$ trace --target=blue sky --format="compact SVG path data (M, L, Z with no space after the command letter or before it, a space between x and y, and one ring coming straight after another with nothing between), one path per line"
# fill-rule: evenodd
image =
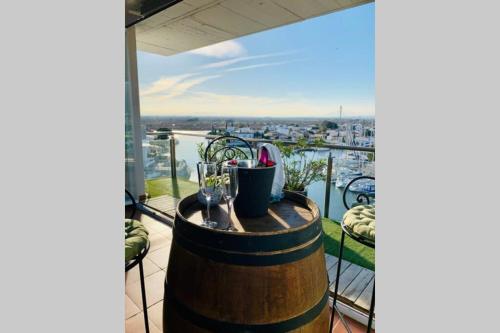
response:
M146 115L207 115L230 116L306 116L319 117L338 116L339 105L343 106L343 116L374 116L374 26L374 3L364 5L251 35L172 56L162 56L138 51L138 62L141 102L141 114Z

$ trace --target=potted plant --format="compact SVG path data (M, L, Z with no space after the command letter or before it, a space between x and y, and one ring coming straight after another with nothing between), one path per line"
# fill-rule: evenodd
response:
M314 182L324 180L326 178L325 173L327 166L327 159L316 159L316 152L314 151L312 155L307 155L305 150L311 150L307 143L306 139L299 139L295 144L285 144L280 141L275 142L281 153L284 165L285 181L284 189L302 194L307 196L307 186ZM321 146L323 141L315 139L314 146Z

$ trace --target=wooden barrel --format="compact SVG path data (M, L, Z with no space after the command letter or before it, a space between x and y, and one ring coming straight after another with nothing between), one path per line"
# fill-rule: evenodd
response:
M205 211L194 195L185 198L178 205L165 285L163 316L163 330L168 333L229 332L293 332L310 333L327 332L329 323L328 286L324 254L320 213L316 204L304 196L287 192L285 199L278 203L271 204L266 216L258 218L237 218L233 212L231 219L237 230L233 232L200 227ZM227 225L228 217L225 203L211 209L211 219L217 221L223 226Z

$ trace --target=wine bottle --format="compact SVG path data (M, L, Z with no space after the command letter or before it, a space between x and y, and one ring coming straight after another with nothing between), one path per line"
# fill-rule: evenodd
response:
M264 147L261 147L259 151L259 158L258 162L257 167L266 167L268 163L269 159L269 154L268 150Z

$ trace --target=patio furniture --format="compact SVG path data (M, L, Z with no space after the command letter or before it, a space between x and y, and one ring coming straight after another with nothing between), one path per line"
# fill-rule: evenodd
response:
M137 203L135 199L129 191L125 190L125 192L131 201L132 203L132 210L128 217L125 220L125 272L127 272L139 264L140 279L142 300L146 333L149 333L149 328L147 308L144 274L143 264L142 262L149 250L150 244L148 237L148 233L145 227L140 221L133 219L137 208Z
M208 143L203 154L203 161L207 163L215 162L219 171L222 167L222 163L235 159L240 159L244 158L245 160L254 159L254 154L251 145L245 140L235 136L226 135L217 137ZM210 205L217 205L222 198L222 193L216 192L211 201ZM200 166L203 162L198 162L196 167L198 179L198 184L201 186ZM206 199L199 190L198 195L198 200L206 205ZM247 154L242 148L248 149L251 154Z
M253 161L254 155L251 145L245 140L241 138L235 136L225 135L216 138L210 142L206 148L204 155L204 162L216 162L220 163L234 159L235 159L239 156L243 156L247 159L251 158ZM240 148L245 148L249 150L251 156L248 156L246 152ZM217 143L222 143L225 144L221 147L216 147ZM215 149L212 148L212 145L215 145Z
M204 208L193 194L180 201L177 211L165 286L163 317L164 332L172 333L183 332L199 333L206 332L277 332L300 331L306 333L327 332L329 320L328 298L329 294L323 242L322 224L319 209L313 201L301 195L286 191L284 199L269 206L268 214L259 218L242 218L232 214L231 219L236 230L232 231L202 227ZM219 205L211 209L211 217L224 227L228 222L226 205Z
M256 218L266 215L268 209L276 168L275 166L262 168L249 167L251 165L244 165L246 161L241 161L238 168L239 192L234 202L234 211L239 217ZM254 154L251 146L249 142L241 138L235 136L225 135L216 138L209 143L206 148L204 154L204 162L217 162L219 169L222 163L235 159L239 159L254 160ZM241 148L247 149L250 153L249 155ZM198 176L200 180L199 171Z
M362 191L355 195L356 202L349 205L347 199L350 188L353 184L362 180L375 180L375 177L365 176L361 176L353 179L348 183L343 192L343 201L344 205L348 210L344 215L341 225L342 230L339 250L339 254L335 284L333 304L333 308L331 317L330 330L333 325L338 294L339 281L344 246L345 234L354 240L371 248L375 248L375 206L370 204L373 202L374 193L365 193ZM373 319L375 302L375 280L373 286L373 290L368 319L367 332L370 333Z

